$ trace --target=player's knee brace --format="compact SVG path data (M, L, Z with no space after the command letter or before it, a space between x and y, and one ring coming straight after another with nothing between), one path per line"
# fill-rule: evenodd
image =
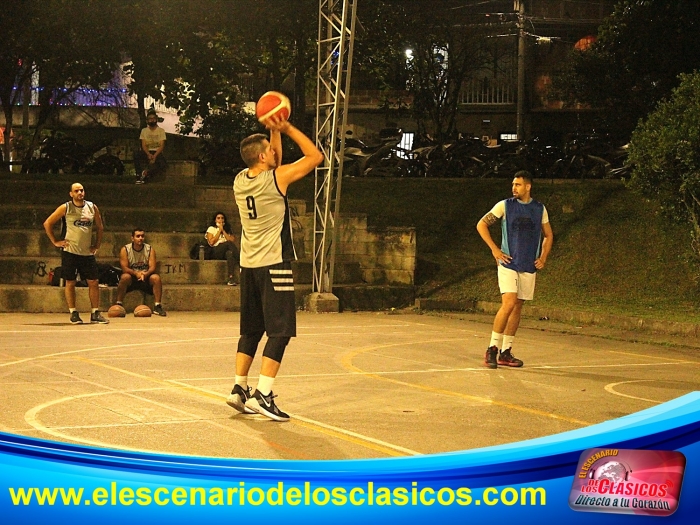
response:
M278 362L281 362L286 347L290 341L290 337L269 337L263 352L263 356L271 359Z
M254 357L256 353L258 344L262 337L264 332L263 331L245 335L242 334L240 338L238 343L238 347L237 351L252 357Z

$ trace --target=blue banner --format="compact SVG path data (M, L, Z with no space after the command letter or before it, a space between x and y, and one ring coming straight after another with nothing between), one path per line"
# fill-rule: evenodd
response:
M97 523L101 525L151 523L241 523L253 520L268 522L353 524L394 520L406 523L538 523L555 518L569 525L591 521L604 524L664 519L663 523L688 523L700 516L700 444L700 392L694 392L669 402L619 419L565 433L517 443L481 449L405 458L329 461L250 460L149 454L87 447L0 433L0 522L30 524ZM681 490L677 480L671 516L662 517L573 510L568 503L577 474L588 467L582 453L592 454L591 461L608 452L597 453L590 450L654 450L680 453L686 460ZM615 465L598 470L600 477ZM613 486L597 479L590 482Z

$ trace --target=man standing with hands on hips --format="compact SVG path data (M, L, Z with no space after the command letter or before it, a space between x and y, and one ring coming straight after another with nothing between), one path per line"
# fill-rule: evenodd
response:
M80 273L81 278L87 280L92 311L89 322L105 324L109 322L99 313L99 292L98 269L95 254L101 245L104 227L100 213L95 203L85 200L85 191L81 183L73 183L70 193L71 200L59 206L46 220L43 224L46 233L53 245L61 249L62 276L65 281L65 295L70 313L70 323L75 324L83 324L76 307L76 286L77 274ZM58 221L62 221L61 240L55 238L53 228ZM93 227L96 231L95 244L92 243Z
M269 141L265 134L250 135L240 143L241 157L248 167L236 176L233 187L242 227L240 261L240 295L241 299L240 336L236 357L235 385L227 400L228 404L241 413L259 413L276 421L288 421L290 417L276 406L272 389L286 347L292 337L296 336L296 314L294 286L291 263L296 257L292 240L292 232L287 193L289 185L304 177L323 161L324 157L309 138L287 121L273 116L262 122L270 131ZM249 370L264 332L268 338L264 348L260 374L256 389L251 395L247 383ZM285 134L298 145L304 157L290 164L282 164L282 145L281 134Z
M494 206L492 210L481 218L477 225L477 231L488 246L497 262L499 286L502 298L502 304L494 319L491 340L485 355L485 365L489 368L495 369L499 366L522 367L524 362L512 354L513 341L520 322L524 300L533 300L537 270L543 269L552 247L554 237L545 205L531 198L532 178L529 172L523 170L515 173L512 183L513 198L501 201ZM501 219L502 239L500 248L494 242L488 228Z

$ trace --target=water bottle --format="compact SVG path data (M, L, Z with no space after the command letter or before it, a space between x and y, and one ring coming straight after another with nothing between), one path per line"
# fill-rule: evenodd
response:
M201 261L205 260L205 247L202 245L200 245L199 248L199 260Z

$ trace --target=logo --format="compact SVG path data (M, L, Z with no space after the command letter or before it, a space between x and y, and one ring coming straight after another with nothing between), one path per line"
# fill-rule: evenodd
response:
M93 223L91 219L80 219L73 222L74 226L79 227L91 227Z
M585 450L580 457L569 498L569 506L575 511L601 512L621 514L668 516L677 510L686 461L682 453L674 451L633 450L606 448Z
M269 408L271 407L271 403L267 401L267 400L264 395L261 395L260 397L267 408Z

